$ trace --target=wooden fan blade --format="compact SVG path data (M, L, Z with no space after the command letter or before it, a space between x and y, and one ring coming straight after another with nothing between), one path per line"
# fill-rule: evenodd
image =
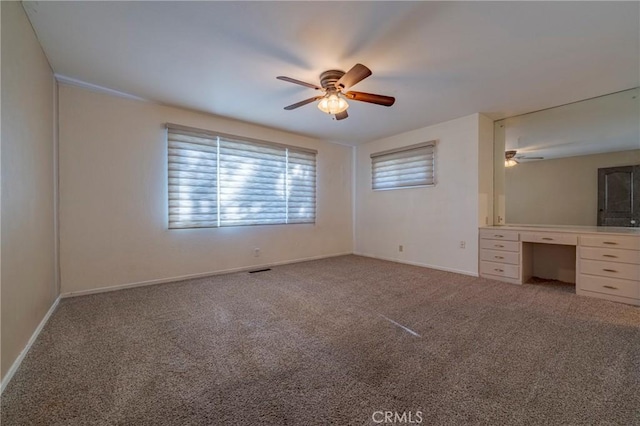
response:
M348 118L348 114L346 110L340 113L336 114L335 115L335 119L338 120L342 120Z
M298 80L289 77L283 76L277 76L276 78L280 80L285 81L296 84L315 89L316 90L322 90L322 88L316 85Z
M313 97L288 106L283 109L287 110L292 110L310 103L323 98L323 96L316 96L318 97Z
M392 97L368 93L351 91L344 94L345 97L349 99L359 101L381 105L389 107L395 103L395 99L396 98Z
M336 87L341 90L346 91L351 87L358 83L372 74L371 70L365 66L361 64L357 64L353 67L336 82Z

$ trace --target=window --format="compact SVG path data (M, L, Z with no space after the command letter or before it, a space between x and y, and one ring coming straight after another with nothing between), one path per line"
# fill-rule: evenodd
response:
M246 139L174 125L168 125L168 167L169 229L253 225L305 223L315 223L316 197L316 151Z
M397 149L371 154L372 164L372 188L375 190L382 190L434 185L435 183L435 141L428 142Z

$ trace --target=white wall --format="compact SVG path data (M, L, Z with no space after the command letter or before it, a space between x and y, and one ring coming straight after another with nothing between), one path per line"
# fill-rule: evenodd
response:
M516 224L545 224L595 226L597 222L598 196L598 168L611 167L640 164L640 150L625 151L570 157L540 161L522 162L516 166L505 169L505 215L507 223Z
M352 149L258 126L185 110L98 93L71 86L59 85L60 145L60 237L61 293L68 293L234 269L352 252ZM167 193L166 122L310 148L318 149L317 221L315 225L282 225L176 230L167 230ZM261 248L260 258L254 257L253 247Z
M491 217L491 189L492 145L488 119L478 114L469 116L368 143L358 147L356 157L356 232L355 253L475 275L478 273L478 225L484 225L485 217ZM372 191L371 186L371 153L408 145L437 139L436 164L437 184L432 187L415 188L385 191ZM466 249L460 249L460 241L466 242ZM404 252L399 252L398 245L404 245ZM483 149L483 156L479 153L481 145Z
M7 378L7 373L52 305L57 295L56 280L54 206L54 95L55 85L52 72L20 3L16 2L1 2L1 60L2 64L1 119L2 123L1 138L1 203L2 207L1 218L1 373L3 380Z

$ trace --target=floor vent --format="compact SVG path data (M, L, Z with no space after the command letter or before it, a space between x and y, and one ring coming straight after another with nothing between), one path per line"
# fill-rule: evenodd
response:
M266 269L261 269L249 271L249 273L254 274L252 273L257 273L262 272L269 271L272 269L270 268L264 268Z

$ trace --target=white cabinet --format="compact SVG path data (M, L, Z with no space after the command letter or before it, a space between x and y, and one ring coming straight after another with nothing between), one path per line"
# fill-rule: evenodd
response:
M480 276L516 284L523 284L530 278L533 259L533 244L548 244L576 246L576 293L580 295L601 298L640 306L640 230L621 228L617 230L609 228L595 227L571 228L551 227L495 227L479 228L479 270Z
M522 245L519 239L519 233L513 231L489 229L480 229L480 275L489 278L497 279L515 284L522 283L524 279L529 279L523 277Z
M640 237L636 237L609 235L605 236L595 235L580 236L580 245L578 249L578 265L576 289L577 294L602 298L614 301L640 305Z

